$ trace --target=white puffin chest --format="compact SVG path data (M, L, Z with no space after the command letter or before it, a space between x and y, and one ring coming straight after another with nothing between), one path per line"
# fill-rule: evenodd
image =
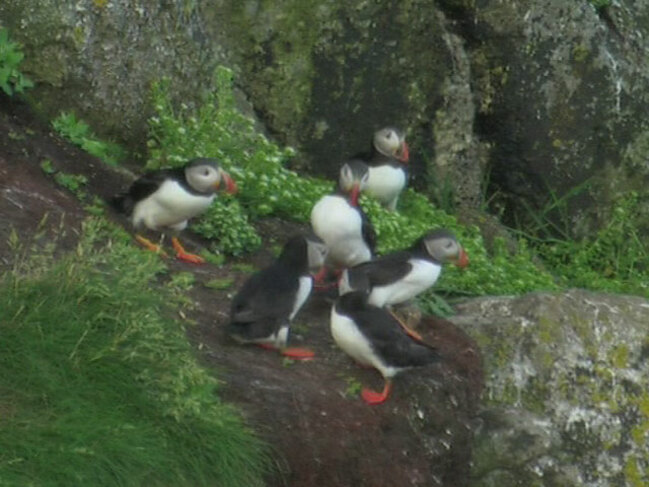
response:
M398 373L400 369L389 365L382 360L375 352L369 340L360 330L354 321L349 316L336 312L336 305L332 306L330 321L330 330L333 338L338 347L340 348L355 361L361 365L369 365L377 369L384 377L388 378L392 377Z
M311 223L314 231L325 243L329 250L327 260L337 265L350 266L369 260L372 255L362 236L362 219L358 211L353 207L341 196L328 195L319 200L314 207L311 214Z
M289 316L289 321L292 321L295 316L304 304L311 292L313 284L313 278L310 276L301 276L299 279L299 283L297 293L296 293L294 305L290 315Z
M155 192L135 205L133 213L133 224L137 227L143 225L150 229L157 230L166 227L170 227L176 230L181 230L187 225L187 220L206 211L214 199L216 195L198 195L190 193L176 181L166 180Z
M433 285L437 280L441 272L441 266L428 260L412 258L408 261L412 267L411 271L400 279L392 283L386 285L374 287L368 299L370 303L380 307L385 305L389 305L401 303L413 298Z
M401 168L387 164L385 165L369 167L369 177L366 191L373 196L385 204L390 203L393 199L397 197L404 188L406 184L406 176L405 171Z

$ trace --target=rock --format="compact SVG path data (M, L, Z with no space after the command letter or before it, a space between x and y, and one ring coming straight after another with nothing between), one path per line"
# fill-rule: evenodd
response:
M477 429L472 483L475 487L529 485L557 486L584 485L603 487L647 485L649 468L649 362L649 340L648 335L649 301L639 297L601 294L578 290L558 294L532 294L521 297L491 297L472 300L458 306L458 314L450 319L476 340L483 353L486 374L485 407L480 414L482 426Z
M539 215L554 220L568 235L582 236L590 233L609 217L614 201L634 189L641 191L644 207L649 197L645 189L649 171L646 158L649 137L646 127L646 106L649 101L648 36L649 1L567 2L560 0L506 0L468 3L462 8L455 7L455 15L469 54L476 106L475 135L491 147L485 174L488 174L488 194L493 195L492 208L504 214L509 224L530 221ZM647 222L646 211L641 221ZM554 211L546 212L554 204Z

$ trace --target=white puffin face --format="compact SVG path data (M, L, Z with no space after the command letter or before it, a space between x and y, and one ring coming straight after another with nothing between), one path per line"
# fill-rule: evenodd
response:
M188 166L185 170L185 174L187 181L192 188L198 192L210 194L215 192L219 187L223 178L223 172L219 167L212 163L205 163Z
M367 186L369 178L369 171L367 167L364 163L356 163L356 161L352 161L343 165L340 172L339 183L341 189L347 193L351 192L355 184L358 184L358 188L359 192L364 190Z
M375 132L374 137L374 145L377 151L387 156L398 158L401 152L402 147L405 138L396 128L386 127Z
M428 252L432 258L441 263L452 262L461 267L465 267L468 263L468 258L462 247L452 235L442 235L440 236L432 237L425 240L425 245Z
M314 241L316 240L307 239L307 248L309 268L312 271L317 271L323 266L328 253L328 247L322 242Z

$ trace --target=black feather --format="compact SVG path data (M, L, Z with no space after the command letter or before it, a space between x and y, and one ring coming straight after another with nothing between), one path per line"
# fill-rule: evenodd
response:
M359 330L367 339L376 355L387 365L402 368L428 365L440 361L439 351L434 347L413 338L407 334L397 320L387 310L367 303L367 295L363 292L356 291L344 295L338 298L335 306L338 313L348 316L355 324Z

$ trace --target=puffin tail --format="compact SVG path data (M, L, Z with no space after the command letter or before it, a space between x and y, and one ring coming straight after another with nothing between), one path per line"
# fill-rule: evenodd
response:
M110 206L114 208L117 212L122 213L128 215L132 212L133 208L133 201L131 197L126 193L122 193L110 198L109 202Z

